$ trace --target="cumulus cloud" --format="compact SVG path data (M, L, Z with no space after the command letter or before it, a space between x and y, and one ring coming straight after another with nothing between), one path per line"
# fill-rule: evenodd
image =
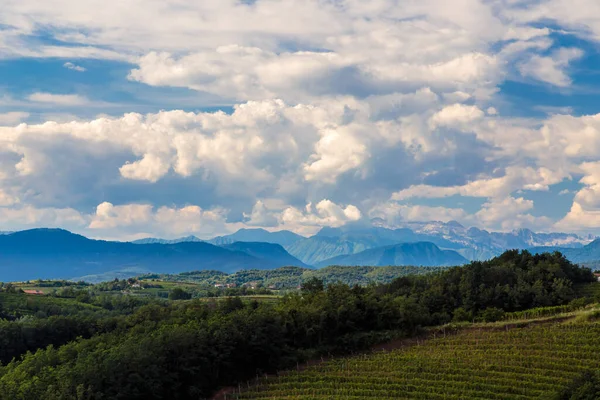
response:
M579 168L583 176L579 181L585 186L575 193L571 208L565 217L556 223L556 226L562 229L575 230L586 230L592 228L597 228L600 220L600 161L582 163Z
M359 209L353 205L342 206L326 199L319 202L315 205L311 203L307 204L304 210L293 207L289 207L283 211L280 217L283 226L293 229L300 232L314 233L318 228L323 226L336 227L342 226L348 222L352 222L360 220L362 215Z
M24 205L13 207L0 207L0 217L2 221L2 230L10 231L15 230L31 228L46 227L69 229L77 231L85 228L87 221L86 217L76 210L71 208L39 208L29 205Z
M303 0L236 2L149 3L135 0L126 9L114 0L106 0L90 20L88 6L73 0L50 2L23 0L4 4L0 24L11 29L0 30L0 57L63 58L65 68L82 73L86 69L68 60L101 59L124 61L132 65L126 78L139 84L186 88L212 97L218 104L234 104L232 112L188 112L173 110L147 114L129 113L119 117L75 118L41 118L41 123L27 124L26 107L70 107L77 111L98 104L79 94L33 93L22 104L2 98L0 105L8 109L0 118L0 202L8 210L31 210L35 222L53 224L70 215L74 224L99 235L225 233L239 226L283 227L310 234L320 226L338 226L370 216L392 221L449 220L502 229L523 226L547 227L547 219L532 216L535 205L519 192L546 190L565 179L584 175L571 211L561 226L596 211L598 195L595 165L600 149L599 115L572 116L569 109L555 110L545 118L510 117L511 105L497 93L503 81L520 73L525 82L538 81L565 88L572 84L571 67L584 53L578 48L560 48L553 34L563 27L588 40L600 40L599 8L593 1L546 0L541 2L492 2L480 0L379 1L375 2ZM459 195L486 199L480 211L471 214L460 208L434 207L417 204L421 198L441 198ZM52 45L36 39L42 26L46 35L69 46ZM18 221L24 211L14 211L13 220Z
M79 72L85 72L86 70L87 69L83 67L75 64L71 62L67 62L62 65L65 67L65 68Z
M419 205L402 204L397 202L387 202L378 205L369 210L368 216L372 219L376 218L385 222L386 226L395 227L400 226L405 222L439 221L446 222L454 220L459 221L465 221L469 215L464 209L458 208L440 207L442 206L435 207Z
M193 234L206 238L213 234L230 232L235 225L230 226L226 221L226 210L219 208L206 210L194 205L190 205L178 208L164 206L156 208L148 204L135 204L114 205L108 202L103 202L97 206L95 213L89 216L90 223L87 227L93 235L107 236L114 231L119 231L131 237L136 237L143 233L155 232L166 237L176 237L186 234Z
M14 112L0 113L0 125L9 126L16 125L22 121L28 118L30 114L27 112L12 111Z
M460 104L452 104L454 105L447 106L433 115L430 120L430 124L432 127L445 126L449 126L451 127L456 125L461 126L482 118L484 115L483 111L476 106L471 106Z
M279 220L273 210L269 209L262 200L258 200L253 207L251 213L244 213L245 223L250 226L270 227L279 226Z
M455 195L490 198L504 197L515 191L522 189L535 191L544 190L548 190L549 186L560 182L567 176L561 171L553 171L546 168L535 169L530 167L507 167L504 175L499 177L487 177L472 181L464 185L456 186L444 186L416 185L400 191L393 194L392 199L397 200L403 200L415 197L430 198L441 198Z
M543 82L549 83L556 86L563 87L569 86L572 82L566 71L572 61L579 59L584 55L582 50L575 48L561 48L548 57L534 55L527 61L519 65L519 70L523 76L529 76Z

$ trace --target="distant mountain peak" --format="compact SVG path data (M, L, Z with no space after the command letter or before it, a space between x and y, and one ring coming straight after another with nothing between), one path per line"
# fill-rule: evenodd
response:
M300 240L304 239L304 237L290 231L285 230L275 231L271 232L261 228L242 228L234 233L227 235L215 237L207 241L210 243L218 245L224 245L236 242L258 242L275 243L284 246L288 246Z
M132 241L131 243L138 244L173 244L191 242L202 242L202 240L193 235L187 236L175 239L148 238L145 238Z

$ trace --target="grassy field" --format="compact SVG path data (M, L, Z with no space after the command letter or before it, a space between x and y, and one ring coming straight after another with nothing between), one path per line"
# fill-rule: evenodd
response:
M356 357L335 359L298 371L291 371L270 377L260 378L248 387L244 384L240 392L227 395L228 399L417 399L547 399L566 387L584 372L600 369L600 313L597 308L579 312L575 317L571 314L530 321L519 325L508 323L465 325L455 334L437 334L434 339L405 341L397 344L400 348L390 351L381 351Z
M43 311L51 315L60 315L65 312L82 311L86 310L95 312L104 311L100 307L84 303L74 301L73 299L52 297L48 296L32 295L25 295L18 293L10 293L0 292L0 306L4 308L14 310L24 315L33 315L37 311Z

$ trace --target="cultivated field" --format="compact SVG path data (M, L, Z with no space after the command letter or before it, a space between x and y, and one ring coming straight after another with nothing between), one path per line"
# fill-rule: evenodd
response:
M235 394L227 395L230 399L406 399L548 399L566 387L584 372L598 370L600 366L600 322L596 321L600 312L588 309L564 321L560 315L548 320L533 321L520 327L509 324L479 324L462 327L456 334L437 334L435 339L405 342L404 347L391 351L382 351L356 357L335 359L298 371L292 371L265 378L258 377L255 383Z

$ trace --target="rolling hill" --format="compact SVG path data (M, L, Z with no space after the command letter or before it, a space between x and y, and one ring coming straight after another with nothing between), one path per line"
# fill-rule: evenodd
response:
M369 249L356 254L339 256L322 261L315 265L319 267L323 267L332 265L347 266L369 265L370 266L402 266L406 265L423 266L439 266L462 265L469 261L456 252L451 250L442 250L433 243L425 242L418 242L416 243L405 243Z

